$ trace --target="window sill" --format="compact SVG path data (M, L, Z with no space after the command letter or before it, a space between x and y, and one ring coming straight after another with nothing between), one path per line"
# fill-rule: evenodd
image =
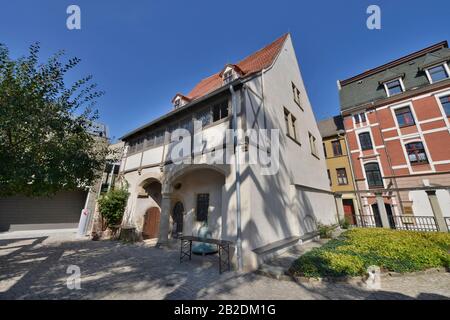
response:
M285 135L298 145L301 146L301 143L293 137L291 135L287 134Z
M301 106L300 102L294 99L294 101L301 110L304 111L303 107Z
M401 129L414 126L416 125L414 122L413 124L399 125L400 130Z
M430 163L427 161L423 161L425 162L410 162L411 166L415 166L426 165Z
M317 155L311 152L311 155L315 157L316 159L320 160L320 157Z

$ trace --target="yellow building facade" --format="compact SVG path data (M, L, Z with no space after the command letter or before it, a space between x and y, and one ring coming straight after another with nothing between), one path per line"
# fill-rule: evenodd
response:
M352 168L349 160L347 147L345 139L345 131L343 126L342 117L338 116L321 121L318 124L320 132L322 136L324 153L326 158L327 170L331 191L342 195L342 199L344 210L345 219L352 224L356 223L355 216L359 214L357 193L355 191L355 184L352 172Z

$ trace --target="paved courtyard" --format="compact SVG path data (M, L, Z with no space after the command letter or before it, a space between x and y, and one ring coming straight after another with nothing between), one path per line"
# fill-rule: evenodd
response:
M60 233L32 233L0 234L0 299L416 299L450 299L450 273L443 273L414 276L397 277L384 280L380 291L369 291L356 285L340 284L300 284L289 281L276 280L252 273L227 272L219 276L216 256L201 257L193 255L193 260L180 264L178 250L160 249L152 247L149 243L128 244L112 241L93 241L76 239L73 231ZM68 290L67 285L67 268L71 265L77 265L81 271L81 289Z

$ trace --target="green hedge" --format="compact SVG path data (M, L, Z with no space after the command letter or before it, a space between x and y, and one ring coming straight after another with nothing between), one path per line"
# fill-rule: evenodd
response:
M315 277L336 277L364 275L368 267L374 265L378 266L384 271L392 271L401 273L425 270L434 267L450 267L450 233L401 231L377 228L363 229L358 228L344 232L340 238L331 240L320 248L316 248L297 259L290 268L290 272L296 276Z

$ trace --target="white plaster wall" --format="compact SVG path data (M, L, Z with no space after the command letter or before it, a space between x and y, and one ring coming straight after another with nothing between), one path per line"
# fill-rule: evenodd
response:
M141 158L141 153L138 153L127 157L125 165L125 170L128 170L133 169L139 167Z
M158 164L163 160L162 156L163 150L163 146L159 146L159 147L154 148L144 151L144 152L142 160L142 166Z
M437 190L436 193L442 212L444 217L450 217L450 192L447 190Z
M178 179L173 183L181 183L181 188L173 192L172 197L172 207L178 200L183 203L185 211L183 223L183 233L186 235L193 235L197 236L199 228L203 223L196 221L196 210L197 194L202 193L209 193L208 226L209 230L214 238L221 239L222 221L222 191L225 180L224 176L217 172L212 170L207 170L202 169L195 170L184 175Z
M414 215L419 216L433 216L433 213L431 205L429 201L428 196L425 191L421 190L416 190L414 191L410 191L409 194L409 198L411 202L412 200L412 206L414 214Z
M314 221L332 225L337 222L336 208L333 196L326 193L296 190L294 184L304 185L322 190L329 191L329 186L322 146L322 140L316 124L315 118L301 77L290 37L289 36L283 48L273 67L263 75L264 79L257 77L246 84L257 94L250 98L246 94L246 122L247 128L269 128L280 129L280 169L275 175L262 175L259 165L242 166L241 175L244 192L242 198L248 199L249 204L243 214L243 249L248 251L266 244L292 236L300 236L315 227ZM300 145L286 137L283 107L289 110L297 120L296 132ZM302 111L293 99L291 81L301 90ZM319 159L313 156L310 149L308 131L316 137L317 148ZM265 99L264 109L257 112L257 108L261 106L261 100L256 96L262 96L263 91ZM309 219L312 214L313 218Z

